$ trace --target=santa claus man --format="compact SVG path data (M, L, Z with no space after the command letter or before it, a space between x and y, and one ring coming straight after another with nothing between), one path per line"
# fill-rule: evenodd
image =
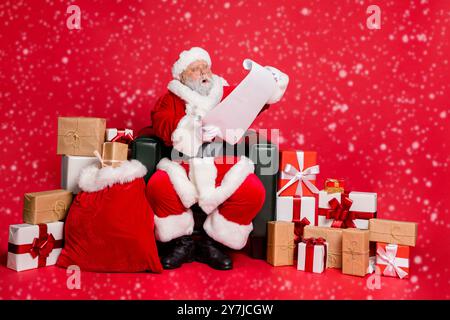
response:
M194 47L181 53L172 68L173 80L168 83L168 91L156 103L151 115L154 134L166 144L187 156L188 160L175 161L165 158L158 163L157 170L152 176L147 185L147 197L155 213L155 237L162 242L169 242L168 249L160 258L164 269L172 269L180 267L184 262L198 261L220 270L232 269L232 260L224 251L224 246L236 250L243 248L253 227L251 222L262 206L265 198L265 189L254 172L254 165L251 160L243 156L239 158L200 157L202 144L213 141L219 132L217 127L210 126L202 127L202 118L234 89L223 78L211 72L211 59L207 51L198 47ZM267 103L274 103L280 100L286 90L289 79L287 75L272 67L267 67L272 73L278 85L278 89ZM193 240L194 217L191 208L196 203L207 216L203 224L204 236L201 240Z

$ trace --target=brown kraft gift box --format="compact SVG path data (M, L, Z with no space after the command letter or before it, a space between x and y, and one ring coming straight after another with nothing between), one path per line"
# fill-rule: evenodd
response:
M295 247L294 240L294 223L290 222L280 221L269 221L268 224L268 233L267 256L267 262L274 266L286 266L294 264L294 251Z
M122 162L127 160L128 154L128 145L126 144L115 142L106 142L103 144L102 155L102 167L109 166L116 167L120 166Z
M92 157L95 150L101 151L102 145L105 140L106 120L102 118L74 117L58 117L58 133L57 154L61 155L84 156L88 156Z
M342 268L342 233L343 229L327 227L306 226L304 230L304 238L324 238L328 244L327 251L327 257L326 268Z
M23 220L25 223L32 224L50 223L62 220L65 218L72 202L72 194L70 191L59 189L61 190L55 190L24 194Z
M418 224L413 222L406 222L390 220L380 219L370 219L369 221L370 241L377 242L382 242L392 244L396 244L410 246L414 247L416 243Z
M358 276L366 276L369 263L369 230L352 229L344 229L342 235L342 272L346 274Z

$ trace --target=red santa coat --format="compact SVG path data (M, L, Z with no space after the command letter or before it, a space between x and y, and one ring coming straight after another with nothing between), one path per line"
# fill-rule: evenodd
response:
M163 158L157 166L158 172L148 181L147 196L155 211L155 231L158 241L169 241L180 236L192 233L194 222L189 208L197 202L208 216L204 225L205 231L214 239L233 249L239 249L244 246L252 229L251 221L261 208L265 194L261 191L262 185L254 173L254 164L247 157L233 158L231 166L227 157L227 164L221 164L219 158L195 158L203 142L201 135L201 119L234 89L221 77L213 74L213 86L208 96L202 96L177 80L172 80L168 86L169 91L158 100L151 114L154 133L168 146L172 146L177 150L192 158L186 164ZM162 190L166 188L173 188L179 199L161 200L173 190ZM278 97L271 99L272 103L280 99L285 89L276 93ZM243 212L235 212L242 202ZM168 206L167 202L179 203L179 205Z

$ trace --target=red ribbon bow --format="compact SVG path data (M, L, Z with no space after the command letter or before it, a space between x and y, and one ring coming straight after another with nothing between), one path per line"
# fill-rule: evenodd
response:
M294 227L295 238L294 239L295 244L298 244L302 239L304 232L304 230L305 226L310 225L310 221L305 217L300 220L293 220L295 226Z
M329 202L330 208L326 213L326 219L335 219L332 223L331 227L336 228L357 228L353 220L356 218L355 212L350 211L350 208L353 202L349 197L347 192L341 195L341 203L336 198L332 198Z
M306 244L305 261L305 271L310 272L314 271L313 270L314 254L314 246L318 245L320 246L324 246L324 269L326 268L327 252L326 240L324 238L318 237L320 238L311 238L303 239L302 242Z
M38 255L41 258L45 258L45 259L49 256L53 249L55 244L55 239L52 234L46 234L41 238L42 237L36 238L34 238L30 249L30 253L34 260Z
M119 128L121 129L117 129L117 135L110 141L113 142L118 142L122 143L127 144L131 143L134 139L133 135L125 130L126 129Z
M48 233L48 229L46 224L39 224L39 236L33 239L33 242L30 244L16 245L17 244L8 243L8 251L15 254L20 254L29 253L34 259L38 256L38 267L45 267L47 263L47 259L50 254L54 249L58 248L62 248L63 244L63 240L55 240L54 236L50 233Z

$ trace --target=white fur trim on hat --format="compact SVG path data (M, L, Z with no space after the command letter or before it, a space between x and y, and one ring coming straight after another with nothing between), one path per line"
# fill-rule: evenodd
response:
M189 209L181 214L174 215L170 215L166 217L162 217L154 216L155 228L155 235L156 239L162 242L167 242L182 236L186 235L190 235L193 233L194 223L193 212Z
M228 220L216 209L207 217L204 223L203 227L206 233L212 238L218 242L232 249L239 250L243 248L246 244L250 233L253 229L252 223L246 225L242 225Z
M191 49L182 51L179 56L179 58L174 64L172 68L172 74L174 78L179 80L182 72L193 62L199 60L203 60L207 62L208 66L211 66L211 59L207 51L202 48L198 47L192 47Z
M162 158L157 165L157 169L164 171L168 174L170 180L176 192L179 197L185 208L189 208L198 201L198 196L196 188L192 182L189 179L186 173L186 171L179 163L172 161L167 158Z
M137 160L133 160L129 161L125 161L118 167L107 166L100 169L97 164L92 165L85 168L81 171L78 184L81 190L87 192L95 192L114 185L118 183L123 184L131 182L136 179L145 176L147 170L145 166Z
M194 162L194 173L195 179L199 192L199 197L198 204L205 213L209 214L232 195L241 185L247 177L250 174L254 172L254 163L248 158L244 156L241 156L240 160L230 168L221 181L221 185L215 188L215 182L217 171L212 170L210 162ZM200 186L199 180L204 185Z

